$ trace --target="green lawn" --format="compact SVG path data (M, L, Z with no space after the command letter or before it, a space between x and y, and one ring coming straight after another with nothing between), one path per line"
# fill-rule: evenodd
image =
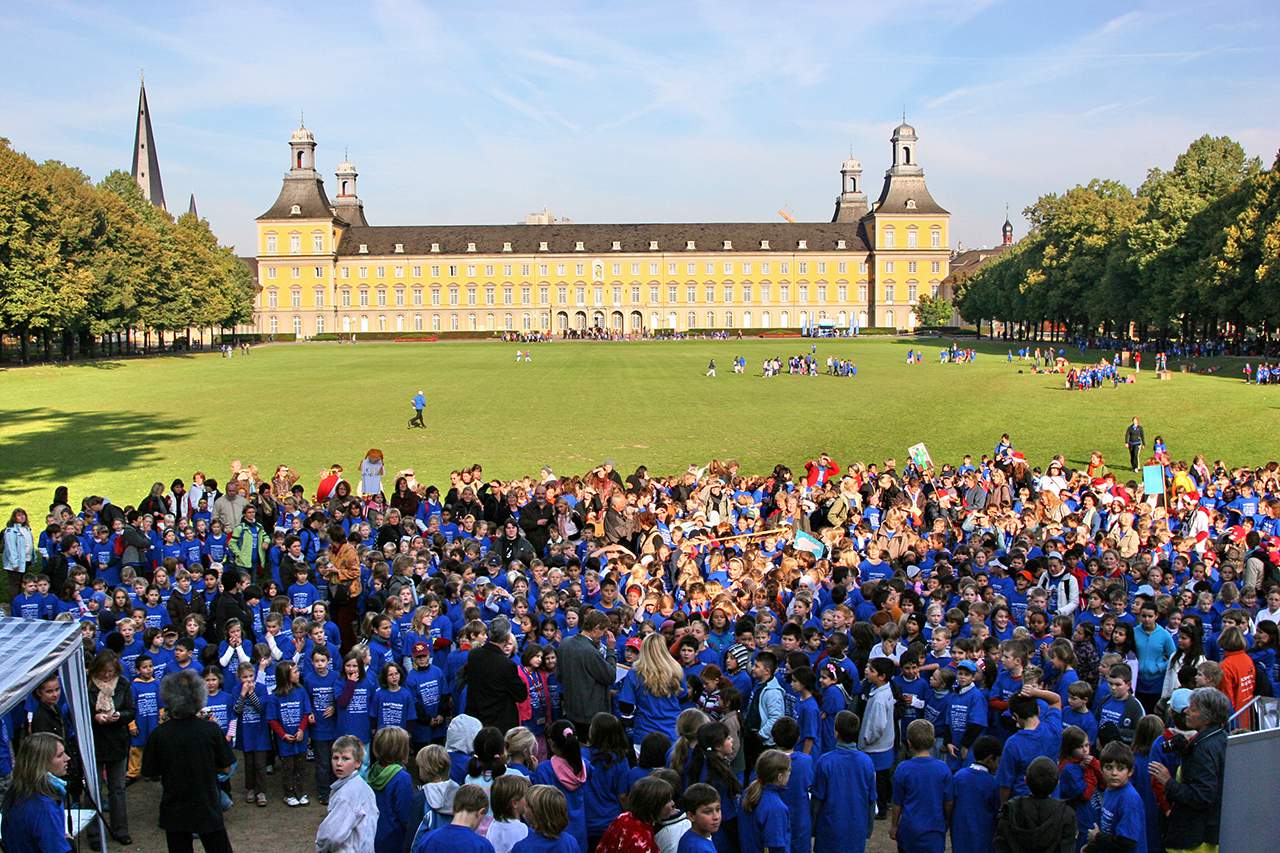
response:
M42 514L56 485L67 484L75 501L91 492L136 505L154 480L186 479L198 468L224 480L232 457L257 464L265 474L283 462L302 472L309 488L321 466L338 461L352 471L370 445L384 449L389 472L410 466L427 482L443 483L451 467L479 461L495 477L535 472L544 463L571 474L612 456L625 474L641 462L662 473L716 457L738 459L747 471L766 471L779 461L795 467L823 449L842 462L904 457L907 446L924 440L937 461L990 451L1002 430L1038 465L1055 451L1079 461L1095 448L1120 461L1124 428L1133 414L1142 416L1149 440L1162 433L1176 458L1198 451L1232 462L1263 463L1272 457L1280 389L1248 387L1239 381L1239 362L1227 360L1220 376L1182 375L1161 383L1147 369L1137 385L1073 393L1062 389L1061 377L1030 375L1024 366L1006 364L1003 347L992 346L972 365L939 365L934 342L869 338L818 343L818 356L851 355L859 366L858 378L758 376L765 355L807 352L810 341L798 339L662 343L560 343L533 345L533 363L514 364L515 345L486 342L419 344L282 344L225 360L214 354L0 371L0 511L19 504ZM410 397L421 387L428 393L427 431L406 429ZM729 360L739 352L748 358L748 374L732 376ZM920 366L906 366L906 350L923 346L928 354ZM720 376L704 378L707 360L715 356Z

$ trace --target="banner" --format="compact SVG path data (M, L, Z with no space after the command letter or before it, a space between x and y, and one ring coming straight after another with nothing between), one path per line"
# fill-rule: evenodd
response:
M797 531L794 541L794 547L798 550L807 552L812 554L816 557L821 558L825 555L826 549L825 545L819 540L810 534L803 531Z
M1146 496L1162 496L1165 491L1165 485L1164 466L1158 464L1154 465L1144 465L1142 470L1143 478L1143 488Z
M908 448L908 456L916 466L923 471L933 465L932 460L924 443L919 443Z

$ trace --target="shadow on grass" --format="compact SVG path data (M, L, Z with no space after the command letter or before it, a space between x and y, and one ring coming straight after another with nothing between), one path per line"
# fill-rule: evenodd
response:
M18 488L46 489L51 497L54 488L70 480L85 481L102 472L119 470L156 461L158 442L184 437L189 432L181 423L160 414L89 411L65 412L42 408L0 411L0 421L12 434L0 442L0 493ZM118 500L131 503L144 496L118 496Z

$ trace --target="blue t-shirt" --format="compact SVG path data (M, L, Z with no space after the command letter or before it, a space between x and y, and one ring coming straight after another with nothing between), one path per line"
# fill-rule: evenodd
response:
M866 754L851 746L839 746L822 756L816 763L811 791L813 801L820 803L814 824L815 838L814 853L860 853L864 849L877 801L875 771L871 760Z
M209 695L204 709L208 712L209 718L216 723L225 735L229 729L229 724L232 717L232 708L234 704L234 697L224 689L214 694Z
M625 757L616 758L607 766L597 759L593 751L587 748L586 754L592 769L583 788L588 836L601 835L622 811L620 800L629 790L628 782L629 766Z
M135 680L130 684L135 704L135 721L137 733L131 736L131 746L140 747L144 746L148 737L160 725L160 711L162 704L159 694L159 681L153 678L149 683Z
M245 752L266 751L272 749L272 740L269 733L265 713L268 703L268 694L265 685L255 684L254 689L262 709L259 711L246 702L243 707L237 729L237 736L241 750ZM240 700L238 691L235 700Z
M953 806L951 830L952 853L988 853L993 847L993 838L997 815L1001 804L998 786L993 775L987 768L976 763L960 770L952 779L952 794Z
M465 827L448 824L420 837L413 847L413 853L494 853L494 848L487 838L481 836L476 832Z
M765 787L760 800L753 811L743 811L738 820L741 853L765 853L769 851L787 851L791 849L792 838L790 816L784 801L785 790L780 786L770 785Z
M422 670L413 669L409 671L406 678L405 686L415 698L415 718L409 729L413 743L427 743L445 734L446 728L444 723L437 727L432 727L430 723L431 719L442 714L441 706L449 695L448 684L442 670L433 664Z
M1140 702L1131 695L1125 701L1113 697L1108 699L1099 706L1097 710L1098 723L1099 729L1108 723L1113 723L1123 732L1128 740L1132 740L1132 733L1144 713Z
M372 727L375 730L390 726L395 726L407 729L410 723L416 719L415 702L414 696L403 686L393 691L386 688L380 688L375 691L369 702L369 711Z
M302 725L302 720L312 713L312 708L306 689L296 686L283 695L274 692L269 695L267 703L267 720L278 722L288 735L297 734ZM308 742L308 736L306 732L299 742L287 742L277 737L277 752L283 756L305 754Z
M1061 738L1060 716L1055 709L1051 720L1042 714L1040 723L1034 730L1022 729L1016 732L1005 742L997 770L996 780L1000 788L1009 788L1012 796L1030 796L1025 777L1027 768L1035 758L1045 756L1057 762Z
M795 703L795 717L800 729L800 735L796 747L796 752L803 752L807 740L812 739L810 753L816 755L820 748L820 712L818 702L811 697L807 699L799 700Z
M1109 788L1102 795L1099 824L1102 832L1135 841L1135 850L1142 851L1147 850L1144 807L1140 796L1131 784L1127 784L1122 788L1115 789Z
M588 850L587 841L585 798L584 785L571 790L559 782L552 761L542 761L530 777L533 784L551 785L558 788L565 795L568 807L569 821L567 830L561 835L561 839L568 836L575 840L579 848L584 851ZM548 844L554 844L555 840L544 838L537 833L531 831L529 836L515 847L536 837ZM584 756L584 767L588 780L594 770ZM536 850L544 849L535 847Z
M568 831L562 832L558 838L548 838L537 832L531 830L527 836L513 846L511 853L585 853L585 849L579 843L573 834Z
M676 853L716 853L716 849L712 839L705 837L690 829L681 836Z
M336 699L341 681L337 673L332 668L322 677L312 670L303 675L303 684L310 701L315 722L311 729L311 735L315 740L330 741L337 738L337 719ZM334 708L334 715L325 716L324 710Z
M892 783L893 804L902 808L898 832L898 848L923 853L944 853L947 828L945 804L952 800L951 772L942 761L921 755L901 762L894 771Z
M797 751L791 754L791 773L783 795L784 802L789 812L791 828L791 853L810 853L812 841L812 822L810 804L810 791L813 783L815 760L814 756Z
M289 586L288 591L291 607L300 610L309 610L315 601L319 600L319 593L314 584L307 582L301 584L295 583Z
M682 709L680 704L686 695L683 685L678 695L667 697L656 697L648 691L635 670L630 670L623 679L617 699L619 703L632 705L635 709L631 735L634 743L639 744L645 736L653 732L661 733L668 736L675 731L677 717Z

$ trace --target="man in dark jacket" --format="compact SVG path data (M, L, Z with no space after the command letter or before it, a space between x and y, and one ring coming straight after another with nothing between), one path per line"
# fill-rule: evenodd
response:
M465 666L465 683L467 687L467 713L479 719L484 726L496 726L503 733L519 725L517 704L528 698L528 691L505 647L511 639L510 624L506 617L499 616L493 619L489 627L488 643L469 652Z
M1058 767L1052 759L1042 756L1033 760L1026 770L1026 781L1031 795L1012 798L1000 808L994 839L994 849L1000 853L1074 853L1076 848L1077 824L1075 812L1068 804L1052 796L1058 782Z
M526 538L538 555L545 553L552 529L553 507L547 500L545 486L539 484L534 491L534 498L520 510L520 525Z
M228 569L222 576L222 591L213 603L213 617L207 631L213 635L211 639L219 641L224 638L226 622L233 618L240 620L244 638L253 643L256 639L253 630L252 616L244 600L243 591L249 584L249 577L233 569Z
M574 726L583 738L595 713L611 711L609 689L617 678L614 635L607 631L608 617L593 608L583 616L579 633L565 640L559 647L557 673L562 689L564 715ZM600 645L602 638L606 643L607 651L602 655Z
M502 566L509 566L512 561L519 561L527 567L536 557L535 550L528 540L521 535L519 526L515 518L509 518L503 525L502 534L493 547L501 558Z
M1170 849L1195 849L1203 845L1211 845L1216 848L1219 843L1225 757L1227 742L1225 726L1232 712L1231 700L1216 688L1204 687L1193 690L1186 712L1187 725L1197 731L1183 759L1178 779L1174 779L1167 768L1159 762L1151 762L1149 771L1153 781L1162 785L1171 811L1165 824L1164 845Z

